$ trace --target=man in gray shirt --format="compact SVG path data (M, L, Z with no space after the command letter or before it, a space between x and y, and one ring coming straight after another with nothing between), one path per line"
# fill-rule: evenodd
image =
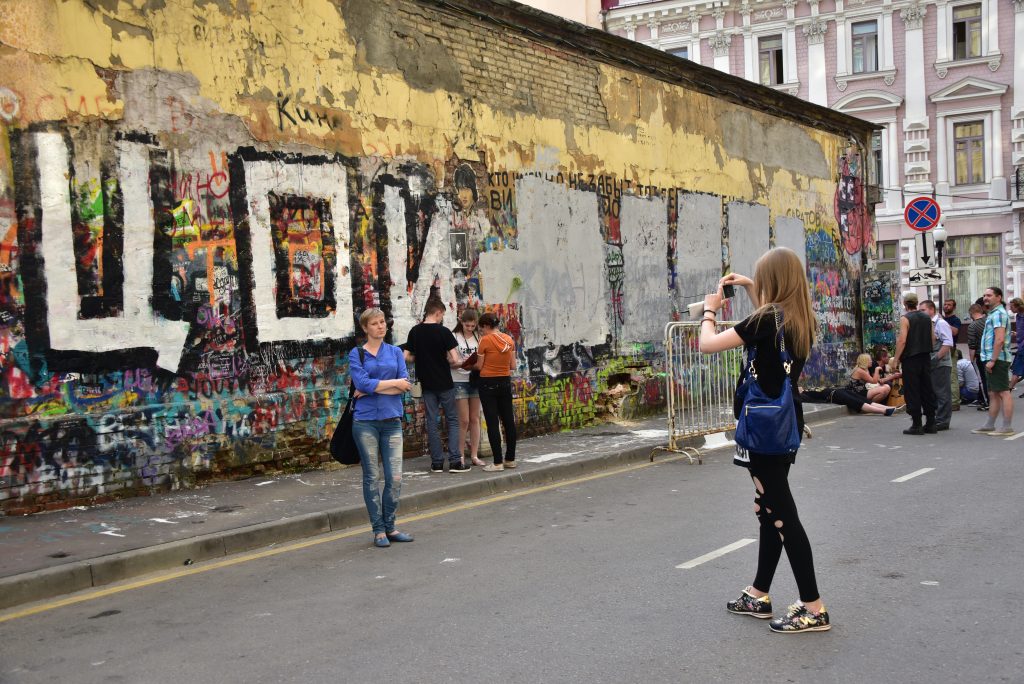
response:
M954 344L952 332L950 326L937 312L935 304L932 300L926 300L921 303L922 310L931 318L934 328L935 339L932 348L930 358L930 370L932 387L936 397L936 430L949 430L952 412L952 391L950 379L952 372L952 352Z

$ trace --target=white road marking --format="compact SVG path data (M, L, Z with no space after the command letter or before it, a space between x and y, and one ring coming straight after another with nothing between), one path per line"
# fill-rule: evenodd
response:
M1010 441L1018 439L1024 437L1024 431L1020 431L1013 435L1005 438L1005 441Z
M153 518L149 520L151 521L166 524L179 524L179 523L162 518Z
M925 474L934 470L934 468L923 468L893 480L890 482L896 483L900 483L905 482L920 475Z
M827 421L814 423L814 426L817 427L834 424L837 420L830 420L832 421Z
M921 584L927 586L938 586L940 582L936 581L922 581Z
M708 434L705 438L705 444L704 448L708 450L722 448L735 445L734 441L726 439L724 432Z
M263 486L271 484L275 481L271 480L270 481L266 481L258 483L257 482L255 486Z
M113 531L108 530L98 533L101 534L116 537L120 537L122 538L126 536Z
M676 566L676 569L691 569L701 564L717 558L755 542L755 539L745 538L738 541Z
M523 459L529 463L541 463L553 460L570 457L580 452L551 452L553 453L544 454L539 456Z
M635 430L629 431L633 434L645 439L654 439L668 436L668 430L650 429L646 429L644 430Z

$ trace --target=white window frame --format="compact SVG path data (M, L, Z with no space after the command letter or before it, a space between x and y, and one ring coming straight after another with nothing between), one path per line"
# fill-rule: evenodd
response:
M851 52L850 67L851 73L859 75L864 74L873 74L881 70L882 53L881 38L882 30L879 19L862 19L850 22L850 48ZM854 49L857 38L854 34L854 28L858 25L866 24L868 23L874 24L874 49L873 68L856 71L855 66ZM866 63L867 59L861 59Z
M934 66L939 78L945 78L950 69L981 64L987 64L990 70L994 72L999 69L1002 58L998 43L999 0L955 0L951 2L940 1L936 6L937 18L936 62ZM974 58L954 60L953 21L954 8L974 4L981 4L981 55Z
M897 71L894 65L893 28L892 11L881 13L876 12L847 15L837 20L836 59L836 68L835 81L840 92L845 91L849 82L874 79L882 79L888 87L894 83ZM877 29L878 68L874 71L853 73L853 44L852 35L853 24L875 20Z
M670 40L663 40L660 47L663 51L668 52L686 47L688 53L686 60L699 63L700 51L700 42L698 38L688 35L674 37Z
M987 192L993 178L993 143L992 130L993 112L989 110L974 110L976 111L943 112L941 117L944 121L946 144L945 148L947 175L950 186L962 192ZM956 178L955 142L954 138L955 124L982 121L983 127L984 179L979 183L972 183L964 185L956 185Z
M761 84L794 95L798 94L799 86L796 50L796 27L786 22L773 21L775 22L756 25L756 30L744 30L744 78L760 85L760 39L776 36L782 36L782 55L783 67L782 82L775 84Z
M781 31L755 35L754 40L756 75L756 81L762 85L771 86L780 86L786 83L789 69L786 46L786 37L785 32ZM761 80L760 59L762 54L761 41L777 38L779 42L777 51L781 59L781 73L777 74L779 81L766 83Z

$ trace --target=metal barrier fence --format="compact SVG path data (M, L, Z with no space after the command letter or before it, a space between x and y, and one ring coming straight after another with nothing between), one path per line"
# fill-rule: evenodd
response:
M665 327L666 385L669 443L667 450L686 454L691 462L702 462L700 451L692 445L696 438L735 429L735 419L733 415L733 400L742 362L742 347L715 354L702 354L699 350L700 322L671 322ZM717 322L716 333L734 326L736 322Z

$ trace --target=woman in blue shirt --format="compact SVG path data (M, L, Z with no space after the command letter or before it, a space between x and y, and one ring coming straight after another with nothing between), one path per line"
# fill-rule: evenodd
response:
M387 331L387 323L382 310L372 308L361 313L360 324L368 338L363 346L352 349L349 355L351 377L355 387L353 410L353 435L360 454L363 471L363 493L374 535L375 547L389 547L391 542L412 542L414 537L394 529L401 487L403 450L402 419L403 411L402 394L411 389L403 353L399 348L383 341ZM379 484L378 458L383 465L384 484L382 493Z

